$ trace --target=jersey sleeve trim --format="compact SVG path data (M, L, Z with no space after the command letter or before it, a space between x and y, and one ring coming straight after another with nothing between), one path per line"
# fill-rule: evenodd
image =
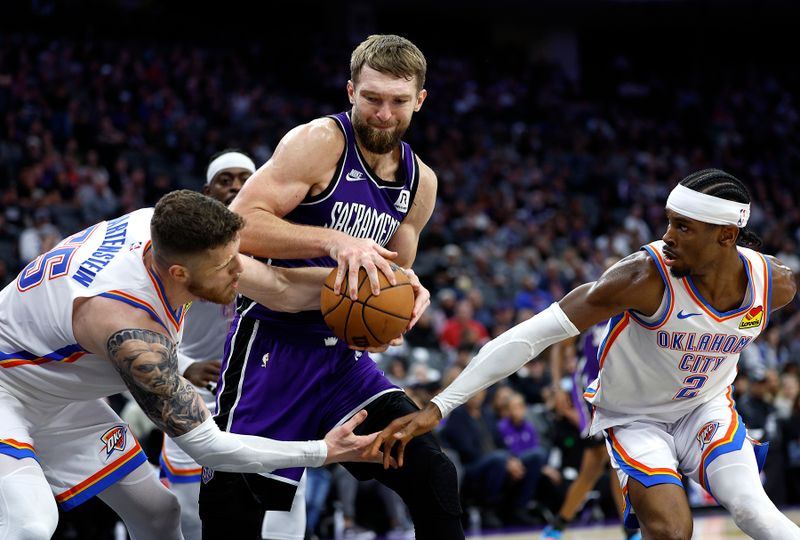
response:
M330 115L326 117L332 119L343 135L345 141L343 150L339 158L334 174L326 187L319 193L315 195L308 195L298 204L301 206L312 205L323 201L329 197L335 190L341 180L344 166L348 152L349 147L348 140L348 133L343 124L341 119L336 115Z
M642 247L653 259L665 285L665 292L667 295L667 304L660 318L653 322L648 322L643 319L632 310L627 310L636 323L648 329L654 330L664 325L669 319L674 309L675 296L671 280L668 274L668 268L661 255L653 246L651 243Z
M606 357L613 343L627 326L630 320L630 312L625 312L615 316L610 319L607 332L598 350L598 355L599 369L602 370ZM599 389L599 384L598 387L594 393Z
M153 307L148 303L121 291L116 290L98 294L98 296L108 298L122 302L147 312L151 318L169 332L169 329L158 315Z
M761 253L757 253L763 264L765 269L764 272L764 286L763 297L766 305L765 314L765 320L762 327L762 331L767 328L772 310L771 306L773 278L771 265L770 265L768 260Z
M32 445L28 443L21 442L14 439L0 439L0 454L8 455L17 459L30 458L34 459L38 462L38 458Z
M10 368L25 365L37 365L53 361L68 363L74 362L87 353L79 344L72 344L42 356L26 351L18 351L11 353L4 353L0 352L0 367L5 368Z

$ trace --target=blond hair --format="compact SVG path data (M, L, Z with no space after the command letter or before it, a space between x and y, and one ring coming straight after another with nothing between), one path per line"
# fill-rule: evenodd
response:
M361 71L365 65L382 73L386 73L409 80L416 77L417 91L419 91L424 87L427 65L425 57L418 47L408 40L400 36L394 35L371 35L356 47L351 56L350 68L352 82L357 84Z

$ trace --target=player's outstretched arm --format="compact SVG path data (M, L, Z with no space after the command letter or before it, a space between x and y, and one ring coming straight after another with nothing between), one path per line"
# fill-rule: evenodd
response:
M384 454L384 467L388 466L387 460L395 444L399 444L397 456L398 464L403 465L402 452L410 439L433 429L443 417L481 390L514 372L550 345L571 336L577 335L579 331L564 313L558 304L554 303L542 312L510 329L486 344L469 363L464 371L443 391L439 394L422 410L394 421L378 435L371 448L370 455L376 455L381 446Z
M101 297L77 300L73 315L73 330L78 343L87 351L106 356L116 368L134 398L151 420L166 433L189 455L200 464L218 470L236 472L269 472L276 469L290 467L320 466L327 460L332 462L352 459L354 454L362 454L375 436L356 436L351 431L365 415L333 433L326 440L306 441L280 441L259 437L224 432L219 429L193 386L179 374L175 344L145 312L118 301Z
M648 315L654 313L660 303L664 287L657 269L645 253L636 253L622 260L612 267L596 282L581 285L566 295L564 299L505 332L485 345L457 378L422 410L395 420L378 435L370 450L372 457L382 448L385 466L394 446L398 444L397 461L401 467L403 462L402 451L410 439L433 429L441 419L483 389L514 372L549 346L572 336L626 309L634 309Z
M239 278L239 291L246 296L271 309L286 312L296 312L310 310L318 310L320 306L320 291L325 279L330 272L330 268L316 267L286 268L271 266L249 257L241 256L243 271Z
M164 335L150 330L136 329L124 329L112 335L108 341L108 352L134 398L148 416L183 449L199 463L222 471L266 472L279 468L295 466L313 466L342 461L361 461L370 459L361 457L377 435L357 436L352 431L368 414L363 410L347 423L329 433L323 441L294 442L270 440L265 438L222 432L212 420L202 400L188 381L178 375L174 343Z

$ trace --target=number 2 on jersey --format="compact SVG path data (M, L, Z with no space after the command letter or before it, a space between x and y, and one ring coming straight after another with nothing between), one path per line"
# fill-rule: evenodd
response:
M699 394L700 389L705 384L708 379L708 375L689 375L683 381L685 386L678 391L673 398L673 400L685 399L695 397Z

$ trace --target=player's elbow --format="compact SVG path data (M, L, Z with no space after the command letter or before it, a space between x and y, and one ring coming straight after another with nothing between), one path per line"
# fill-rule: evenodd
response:
M795 298L797 291L797 283L793 275L793 280L792 278L789 282L789 301L793 300Z

